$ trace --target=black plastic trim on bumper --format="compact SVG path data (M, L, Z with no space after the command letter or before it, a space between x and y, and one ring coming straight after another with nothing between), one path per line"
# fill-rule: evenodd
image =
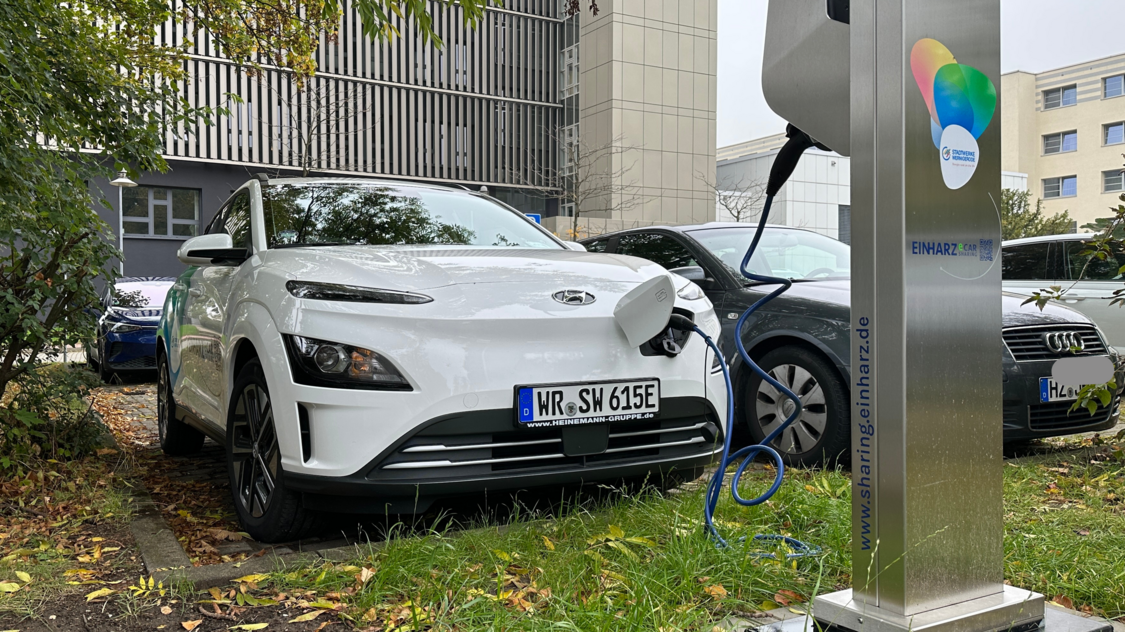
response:
M325 477L285 472L285 483L291 490L302 492L304 507L314 510L347 513L413 513L426 511L435 500L485 492L510 492L533 488L545 488L628 479L638 479L649 475L654 483L672 475L684 481L696 478L717 458L715 452L688 457L676 458L665 461L644 461L633 463L612 463L605 466L557 471L538 471L533 473L510 475L455 481L415 482L382 482L350 477Z

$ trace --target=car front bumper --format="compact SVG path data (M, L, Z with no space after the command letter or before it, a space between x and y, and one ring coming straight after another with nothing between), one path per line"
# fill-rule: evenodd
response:
M156 328L122 334L106 333L104 343L105 356L102 360L110 368L117 370L151 370L156 368Z
M1121 388L1115 394L1108 407L1099 407L1093 415L1086 409L1070 411L1073 401L1042 403L1040 399L1040 378L1051 376L1053 361L1029 362L1017 362L1005 361L1005 378L1003 393L1003 437L1005 442L1021 441L1089 432L1096 432L1113 428L1117 423L1120 410ZM1118 385L1123 384L1120 367L1115 375Z
M354 474L346 476L322 476L286 471L286 485L303 494L306 508L354 513L399 513L424 511L436 500L486 492L513 492L532 488L579 485L585 483L647 478L653 484L696 478L714 459L723 442L719 419L711 402L698 396L662 399L662 411L655 420L610 423L593 430L608 432L608 447L603 453L568 456L568 433L591 431L592 426L558 429L515 428L513 408L484 410L445 415L422 424L412 433L402 437Z

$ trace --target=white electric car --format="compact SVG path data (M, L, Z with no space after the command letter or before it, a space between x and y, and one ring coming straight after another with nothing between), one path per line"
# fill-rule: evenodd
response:
M236 190L201 236L185 241L177 256L189 266L169 292L158 334L160 442L166 454L198 451L206 434L225 445L234 504L244 529L262 542L294 539L311 529L319 512L404 513L421 511L438 499L469 493L645 477L655 482L694 475L707 465L721 446L726 394L719 365L702 340L666 327L673 309L715 337L720 329L711 304L696 285L641 258L585 252L580 245L562 242L517 211L484 194L431 186L353 179L269 179L261 175Z

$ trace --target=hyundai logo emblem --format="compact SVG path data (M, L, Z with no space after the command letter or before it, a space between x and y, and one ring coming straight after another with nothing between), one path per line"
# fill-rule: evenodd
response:
M1083 351L1085 347L1085 342L1080 332L1052 332L1043 334L1043 340L1047 347L1053 352L1057 354L1070 353L1075 353Z
M560 303L568 305L587 305L592 303L596 300L594 295L588 292L581 290L568 290L570 289L557 292L552 295L553 299Z

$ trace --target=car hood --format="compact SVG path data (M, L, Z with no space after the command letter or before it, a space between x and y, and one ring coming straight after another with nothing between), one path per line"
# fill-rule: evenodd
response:
M124 322L132 324L143 325L147 326L156 324L160 319L162 312L162 308L154 307L137 308L111 307L106 317L115 322Z
M273 249L262 254L269 266L283 271L295 279L410 291L457 285L493 283L531 283L548 284L552 287L593 291L637 284L665 271L650 261L633 257L566 250L493 247L435 246L415 247L403 246L332 246L322 247Z
M1001 296L1004 327L1058 323L1075 323L1092 324L1091 320L1076 310L1052 302L1041 310L1033 303L1022 305L1027 297L1002 291ZM829 281L796 282L783 296L791 298L800 298L825 302L850 307L851 291L849 280L833 280Z

